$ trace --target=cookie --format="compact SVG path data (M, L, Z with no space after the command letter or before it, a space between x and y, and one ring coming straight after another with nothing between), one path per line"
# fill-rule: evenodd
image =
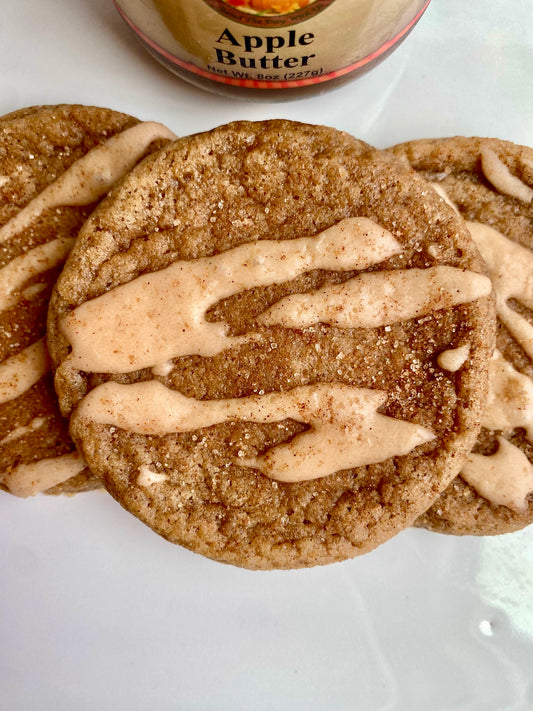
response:
M143 156L164 143L172 134L158 124L141 124L135 118L106 109L82 106L62 105L29 107L0 117L0 486L16 495L27 496L44 490L49 493L74 492L101 486L100 481L89 472L68 434L68 424L61 415L57 403L46 345L46 319L50 292L81 225L101 198L116 181Z
M496 295L498 323L497 341L490 367L490 389L479 438L459 476L426 514L418 520L418 525L446 533L483 535L504 533L520 529L533 522L533 254L533 149L497 139L456 137L444 139L414 141L394 147L393 152L431 182L435 188L463 217L488 267Z
M490 282L462 220L414 173L389 156L335 129L281 121L236 122L170 144L130 173L119 188L101 204L84 225L51 297L48 344L56 369L56 387L64 415L70 417L72 437L108 490L124 507L165 538L218 561L254 569L294 568L340 561L371 550L412 523L454 477L475 440L485 394L495 321ZM437 363L441 353L467 348L461 367L453 371Z

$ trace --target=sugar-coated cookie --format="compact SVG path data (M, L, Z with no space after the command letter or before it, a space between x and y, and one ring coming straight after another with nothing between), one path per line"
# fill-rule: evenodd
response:
M416 175L393 157L334 129L284 121L237 122L171 143L136 167L86 221L54 290L49 311L49 347L56 369L56 386L64 415L71 417L71 434L92 469L121 504L164 537L216 560L250 568L292 568L335 562L369 551L413 522L456 475L478 432L495 326L491 284L462 220Z
M0 117L0 486L16 495L27 496L44 490L49 493L74 492L101 486L100 480L91 474L69 438L67 422L61 417L57 403L46 345L46 318L50 292L81 225L99 200L141 157L173 136L158 124L142 124L132 117L106 109L82 106L61 105L29 107Z
M463 217L487 265L496 295L498 323L497 342L490 366L489 394L478 440L460 474L426 514L417 521L418 525L447 533L484 535L503 533L519 529L533 522L533 153L533 149L497 139L456 137L443 139L413 141L394 147L392 151L431 182L435 188Z

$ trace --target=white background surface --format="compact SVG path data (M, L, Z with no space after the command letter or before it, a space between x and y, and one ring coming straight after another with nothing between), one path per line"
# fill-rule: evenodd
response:
M530 711L533 707L533 528L499 538L453 538L410 529L366 557L324 568L289 572L254 573L213 563L165 542L123 510L103 491L70 498L39 497L20 501L0 491L0 708L12 711L112 710L255 711ZM175 78L145 53L115 12L110 0L0 0L0 114L32 104L74 102L107 106L146 119L163 121L179 135L206 129L230 120L281 117L336 126L381 148L411 138L451 135L490 135L533 146L533 6L530 0L435 0L406 42L380 66L354 83L323 96L287 103L246 103L210 95Z

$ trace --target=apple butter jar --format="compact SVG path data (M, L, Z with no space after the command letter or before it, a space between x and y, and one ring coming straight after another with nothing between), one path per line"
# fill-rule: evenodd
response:
M244 98L287 99L320 92L352 79L366 71L390 53L412 29L427 7L429 0L113 0L116 8L150 53L177 75L208 90Z

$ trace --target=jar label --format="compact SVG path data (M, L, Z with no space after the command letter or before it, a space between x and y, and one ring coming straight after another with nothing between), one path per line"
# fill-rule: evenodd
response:
M225 84L253 89L276 89L293 88L321 83L357 70L388 51L410 30L429 4L429 0L115 0L116 5L126 20L148 45L167 62L193 74Z

